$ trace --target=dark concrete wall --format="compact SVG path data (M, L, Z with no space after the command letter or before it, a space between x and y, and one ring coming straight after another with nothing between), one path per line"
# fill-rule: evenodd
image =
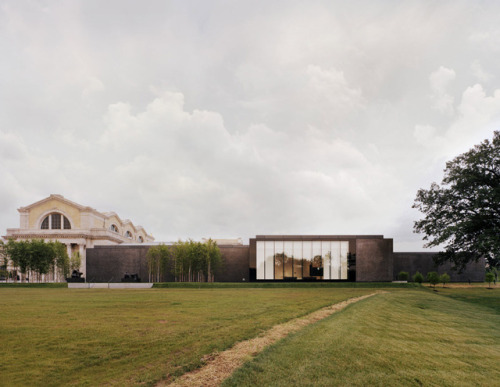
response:
M215 278L216 282L236 282L249 281L249 245L235 246L223 246L219 246L223 259L223 267L220 273L216 273Z
M439 266L435 266L433 259L435 253L425 252L410 252L404 253L398 252L393 254L393 277L396 281L399 272L404 271L409 273L410 279L418 270L425 278L428 272L435 271L439 274L448 273L452 282L468 282L466 281L480 282L484 281L485 271L485 263L484 259L481 259L477 262L469 264L462 274L452 270L452 265L449 263Z
M120 246L97 246L86 250L86 258L87 282L120 282L126 272L130 274L137 273L143 282L148 282L148 269L146 257L149 246Z
M356 282L379 281L392 281L393 277L393 259L392 255L393 245L393 239L388 239L379 238L375 239L356 239Z
M120 282L125 273L133 274L137 273L143 282L148 282L149 278L148 268L146 256L150 246L146 245L117 245L113 246L98 246L87 249L86 256L87 282ZM216 282L235 282L248 281L249 277L248 246L219 246L224 263L222 268L215 275ZM166 282L171 282L175 281L175 277L171 274L171 267L169 267L164 277Z

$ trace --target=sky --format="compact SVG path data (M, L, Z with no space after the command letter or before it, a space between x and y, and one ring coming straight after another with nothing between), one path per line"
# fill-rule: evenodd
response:
M381 234L394 239L394 251L423 251L422 235L413 233L413 222L421 216L412 206L417 190L441 181L446 162L492 135L500 126L500 2L496 1L197 1L134 1L120 0L48 1L0 0L0 232L20 226L17 209L56 193L102 212L112 211L144 228L159 241L183 239L250 237L263 234Z

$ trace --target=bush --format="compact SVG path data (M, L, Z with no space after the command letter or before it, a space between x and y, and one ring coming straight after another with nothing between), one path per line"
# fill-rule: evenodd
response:
M423 282L424 278L422 274L418 271L413 275L413 282L421 284Z
M435 287L435 285L439 283L440 279L438 273L436 272L431 272L427 273L427 282L428 282Z
M398 276L398 280L403 281L408 281L409 275L409 273L407 272L402 271L400 272L399 272Z
M491 282L494 282L495 280L495 274L491 271L490 271L486 273L485 278L486 282L490 283L489 284L490 289L491 287Z
M440 281L443 285L444 288L445 284L450 282L450 276L446 273L442 274L439 278L439 283Z

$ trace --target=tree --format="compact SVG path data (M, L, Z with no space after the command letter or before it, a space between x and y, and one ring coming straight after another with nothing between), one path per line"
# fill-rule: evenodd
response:
M487 139L467 152L446 163L442 185L433 182L429 190L419 189L413 206L426 216L414 223L414 232L423 233L426 241L425 247L433 247L445 245L445 251L438 253L434 259L436 264L441 264L447 261L452 262L459 271L463 271L467 264L477 260L481 257L485 258L490 267L500 267L500 199L500 131L495 131L491 142Z
M15 241L10 239L5 246L5 252L15 270L19 269L20 273L27 275L33 279L35 277L40 283L42 276L48 274L52 269L52 273L57 267L64 275L67 265L68 259L65 246L59 242L46 242L39 239Z
M213 282L215 279L215 272L222 266L222 256L218 247L215 241L210 239L203 243L191 240L185 241L180 240L174 244L173 253L174 261L172 270L175 276L175 281L188 282L204 282L202 281Z
M421 284L422 283L424 278L423 279L423 275L421 273L417 271L413 276L413 282Z
M449 283L450 281L450 276L446 273L445 273L439 276L439 282L443 284L443 287L445 287L446 283Z
M427 274L427 280L435 289L435 285L439 283L440 279L438 273L436 272L430 272L428 273Z
M485 279L489 284L489 288L491 288L491 282L494 282L495 278L495 274L491 271L490 271L485 274Z
M149 282L161 282L164 280L164 276L168 263L171 254L170 253L169 247L163 244L158 245L150 247L147 252L146 257L148 262L149 276Z

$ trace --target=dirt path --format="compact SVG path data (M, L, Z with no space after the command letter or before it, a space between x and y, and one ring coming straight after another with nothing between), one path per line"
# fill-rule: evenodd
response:
M325 318L330 315L345 308L348 305L382 292L379 291L374 293L350 299L334 304L311 313L307 315L273 327L259 336L255 338L238 343L228 350L210 355L206 357L206 365L191 372L185 374L171 383L165 382L159 382L156 386L218 386L238 368L246 361L255 356L266 347L285 337L289 334L298 330L305 326Z

